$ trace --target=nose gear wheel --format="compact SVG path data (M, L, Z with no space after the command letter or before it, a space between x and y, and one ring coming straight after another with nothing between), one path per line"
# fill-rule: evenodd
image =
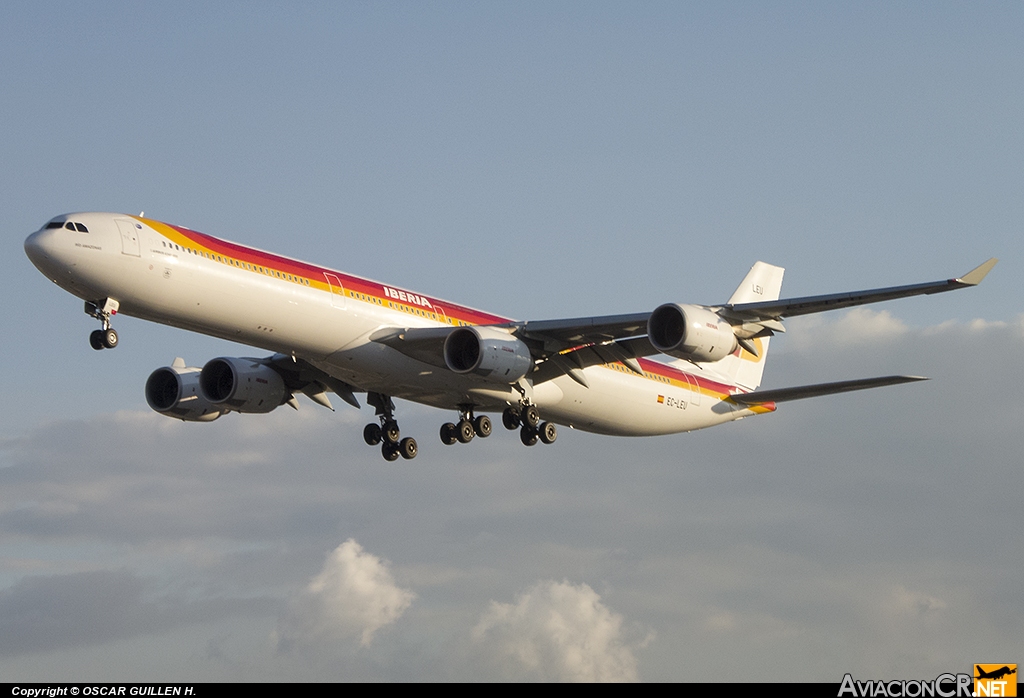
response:
M112 315L116 314L120 304L115 300L107 298L96 302L86 301L84 309L87 314L101 321L102 329L91 332L89 336L90 345L94 350L113 349L118 345L119 340L118 333L112 328L110 323Z

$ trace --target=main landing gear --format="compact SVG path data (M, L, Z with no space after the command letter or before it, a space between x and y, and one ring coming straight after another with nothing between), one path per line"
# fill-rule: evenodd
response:
M370 446L380 445L382 456L389 462L402 458L411 459L416 457L418 449L415 439L408 437L403 439L397 422L394 417L395 405L389 396L370 392L366 402L375 407L379 423L366 424L363 432L364 440ZM532 447L539 441L549 445L557 439L557 428L552 422L542 422L536 405L526 403L507 407L502 414L502 423L509 430L519 430L522 443ZM458 443L468 443L476 437L486 438L492 434L493 426L490 418L485 415L474 416L473 405L459 405L459 419L457 423L446 423L440 427L440 439L446 446Z
M85 312L92 317L100 320L102 324L102 329L93 331L88 338L93 349L98 350L115 348L119 340L117 332L110 325L111 316L117 313L119 306L118 301L109 298L94 302L85 301Z
M507 407L502 414L502 423L505 428L511 430L519 429L522 443L528 446L533 446L539 441L549 445L557 439L557 428L552 422L542 422L538 408L533 403ZM457 442L468 443L476 436L487 437L492 433L492 422L485 414L474 418L472 406L462 406L460 410L460 418L458 423L446 423L440 427L440 440L446 445L452 445Z
M510 406L503 411L502 422L505 428L509 430L520 429L520 439L525 446L533 446L539 441L549 445L557 439L557 428L552 422L541 422L539 411L535 404L526 404L519 406Z
M490 419L485 415L474 417L472 406L463 406L459 408L460 416L458 424L448 423L443 424L440 430L440 440L446 445L452 445L457 442L467 443L477 436L485 438L492 433L492 424Z
M419 449L414 438L407 437L402 440L398 424L394 417L394 404L390 397L377 393L368 393L367 402L376 408L376 413L379 419L379 424L373 423L367 424L363 431L364 441L371 446L381 445L382 456L385 460L391 462L397 460L399 456L409 460L416 457Z

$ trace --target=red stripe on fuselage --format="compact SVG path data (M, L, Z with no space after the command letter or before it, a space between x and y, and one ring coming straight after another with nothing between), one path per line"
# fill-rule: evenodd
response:
M204 248L211 253L275 271L307 279L319 285L325 285L329 275L337 278L347 290L373 297L387 304L403 302L388 294L385 288L403 292L427 300L434 310L443 311L447 317L474 325L503 324L512 320L420 294L416 294L400 288L252 248L179 226L161 223L200 247ZM642 371L674 381L686 383L688 379L693 381L705 394L722 399L736 391L735 386L711 380L650 359L638 358ZM404 304L421 305L414 302Z
M186 238L216 254L284 273L309 279L318 283L326 283L328 274L337 277L347 290L366 294L390 303L404 303L386 294L384 287L390 288L425 299L445 313L448 317L472 324L503 324L511 320L439 299L411 292L404 289L303 262L217 238L200 232L169 224L165 224Z

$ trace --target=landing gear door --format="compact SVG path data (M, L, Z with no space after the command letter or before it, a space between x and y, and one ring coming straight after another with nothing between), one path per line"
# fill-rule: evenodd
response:
M123 254L135 256L140 256L140 230L134 221L123 219L115 219L122 241L122 250Z

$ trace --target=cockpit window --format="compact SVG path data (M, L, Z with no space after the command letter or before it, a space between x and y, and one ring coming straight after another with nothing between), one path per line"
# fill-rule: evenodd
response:
M88 233L88 228L83 224L69 221L65 222L61 221L53 221L47 224L47 229L54 228L60 228L62 227L66 229L79 232Z

